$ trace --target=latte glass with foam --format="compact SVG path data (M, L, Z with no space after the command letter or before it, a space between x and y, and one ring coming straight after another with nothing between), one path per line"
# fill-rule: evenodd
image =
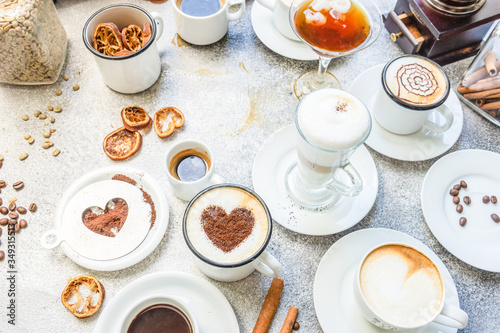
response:
M354 283L354 293L356 302L363 315L373 324L384 329L395 330L402 330L418 328L433 322L454 328L464 328L468 320L467 314L457 307L446 303L444 282L442 276L434 262L427 256L417 249L409 245L401 243L386 243L377 246L369 251L363 258L358 268Z
M207 276L220 281L235 281L245 277L257 270L270 277L277 277L281 271L281 263L265 250L270 240L272 228L272 220L269 210L261 198L251 190L243 186L232 184L219 184L207 188L193 198L186 209L183 220L183 232L186 243L194 255L196 264Z
M305 96L300 102L296 110L297 148L297 162L290 167L286 175L285 182L289 195L297 202L307 208L315 208L329 205L339 199L340 195L353 196L359 194L363 186L361 177L354 167L349 163L349 159L356 149L366 141L371 129L371 118L369 112L363 103L356 97L344 91L337 89L328 88L314 91Z

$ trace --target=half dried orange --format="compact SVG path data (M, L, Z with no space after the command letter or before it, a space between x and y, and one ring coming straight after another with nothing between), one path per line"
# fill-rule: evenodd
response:
M156 133L160 138L164 138L172 134L176 128L181 127L184 123L185 119L183 113L178 109L174 107L165 107L157 111L154 116L154 129Z
M132 131L136 131L147 128L151 125L152 121L150 117L144 109L138 106L130 106L122 109L121 114L121 118L124 126L127 130Z
M151 26L147 21L143 26L143 32L142 47L143 47L147 44L151 37L152 32L151 27Z
M122 38L120 31L117 26L113 22L99 24L95 29L93 37L93 45L94 49L100 53L107 55L113 56L117 52L123 49Z
M107 156L114 160L123 160L128 158L133 155L141 148L142 142L142 137L140 132L127 130L125 126L114 131L106 136L103 142L103 149Z
M97 312L102 305L105 295L105 290L103 285L93 276L87 275L83 275L69 280L61 295L61 300L64 306L78 318L85 318L90 316Z
M143 44L143 32L141 28L134 24L132 24L124 28L123 27L121 34L124 47L129 50L134 52L139 50Z

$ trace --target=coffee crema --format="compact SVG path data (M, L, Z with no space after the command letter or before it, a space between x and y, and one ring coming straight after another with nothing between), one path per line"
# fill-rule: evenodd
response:
M169 166L169 171L172 176L177 179L181 181L190 182L198 180L204 177L208 170L210 169L211 165L210 159L208 158L207 154L194 149L186 149L176 154L171 160Z
M157 304L150 306L140 312L133 320L127 329L127 333L142 333L146 332L153 333L167 332L186 333L192 333L193 331L188 318L181 310L170 304Z
M361 288L364 297L372 309L380 318L393 325L408 328L420 326L432 320L440 311L444 297L444 290L442 278L437 268L429 258L420 252L410 247L398 244L388 244L380 247L371 252L365 259L361 267L359 276Z
M422 58L411 56L404 56L394 60L387 68L383 79L386 87L396 98L406 103L417 107L422 106L431 106L439 103L446 97L449 90L447 77L441 69L431 62Z
M255 254L266 241L270 223L265 209L258 199L248 192L240 188L228 186L223 186L211 189L201 195L191 206L187 214L186 221L187 237L194 248L203 256L212 261L225 264L243 261Z

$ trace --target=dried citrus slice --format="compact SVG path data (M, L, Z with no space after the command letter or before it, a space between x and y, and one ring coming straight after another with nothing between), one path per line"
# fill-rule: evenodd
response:
M143 24L143 34L142 47L143 47L147 44L151 37L152 31L151 29L151 25L147 22Z
M115 53L114 56L117 57L128 55L134 53L134 52L127 49L122 49L124 50L121 50Z
M135 154L140 148L142 144L142 137L140 133L136 131L133 132L128 130L124 127L122 127L114 131L106 136L103 142L103 149L107 156L114 160L123 160Z
M130 106L122 109L121 114L122 121L125 128L130 131L136 131L147 128L151 125L152 121L150 117L144 109L138 106Z
M143 34L142 30L139 26L132 24L128 26L124 28L123 27L121 34L124 47L129 50L134 52L139 50L142 46Z
M160 138L164 138L172 134L176 128L181 127L184 123L185 119L183 113L178 109L174 107L165 107L157 111L154 116L154 129L156 133Z
M87 275L83 275L69 280L61 295L61 300L64 306L78 318L85 318L90 316L97 312L102 305L105 295L105 291L104 286L93 276Z
M117 26L113 23L109 22L100 24L95 28L93 38L93 45L94 49L100 53L107 55L113 56L117 52L123 49L122 38L119 30Z

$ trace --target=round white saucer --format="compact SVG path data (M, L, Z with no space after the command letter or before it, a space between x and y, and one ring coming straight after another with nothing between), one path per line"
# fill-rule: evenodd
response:
M240 332L235 314L230 304L222 293L211 283L199 277L185 273L177 272L157 272L142 277L128 284L104 306L94 329L94 333L103 333L114 332L121 333L120 328L127 315L127 309L141 299L151 296L167 295L180 297L193 310L202 333Z
M332 332L355 333L359 332L368 333L375 332L380 333L388 331L379 328L368 322L357 308L353 293L353 283L356 270L360 260L367 251L378 244L391 241L398 242L404 242L416 247L434 261L443 276L445 287L446 301L453 305L459 306L458 294L453 280L448 270L436 254L421 242L408 235L394 230L378 228L360 230L349 234L340 239L332 245L324 255L318 267L315 278L313 295L316 314L319 322L324 332ZM418 329L405 331L405 332L432 333L454 333L458 330L432 323Z
M482 150L461 150L446 155L433 164L425 176L422 187L421 196L422 211L428 226L433 234L444 247L459 259L475 267L492 272L500 272L500 262L497 258L500 254L500 223L496 223L490 218L492 213L500 214L500 203L495 204L491 203L486 204L482 203L482 197L494 195L500 198L500 175L498 171L500 167L500 154ZM464 189L459 190L459 197L464 208L462 214L458 213L449 193L450 189L463 180L469 185ZM467 194L471 199L471 205L463 205L463 198ZM463 227L459 225L459 220L462 216L467 218L467 224Z
M449 97L445 103L454 115L454 121L450 129L442 133L428 133L424 130L408 135L398 135L390 132L381 127L374 119L371 134L365 143L378 152L392 158L405 161L420 161L430 159L440 155L444 153L453 146L458 139L461 133L463 124L463 111L459 99L454 91L450 91ZM354 95L361 99L372 114L376 96L382 87L381 80L381 74L384 64L380 64L370 68L361 73L353 82L349 90ZM437 115L436 118L432 121L437 121Z
M288 38L281 34L275 27L273 20L273 13L269 10L255 1L252 4L251 17L252 25L255 33L262 43L275 52L285 57L298 60L318 60L319 56L306 44L300 41L295 41Z
M285 186L285 174L290 165L296 160L296 130L294 124L283 127L274 133L264 142L255 156L252 173L253 186L255 191L263 198L270 210L274 221L289 229L299 233L310 235L328 235L340 232L353 226L366 216L375 202L378 189L378 174L372 157L363 144L355 151L350 160L361 176L364 184L363 189L359 195L351 198L343 197L334 205L325 208L310 210L297 205L288 195Z

